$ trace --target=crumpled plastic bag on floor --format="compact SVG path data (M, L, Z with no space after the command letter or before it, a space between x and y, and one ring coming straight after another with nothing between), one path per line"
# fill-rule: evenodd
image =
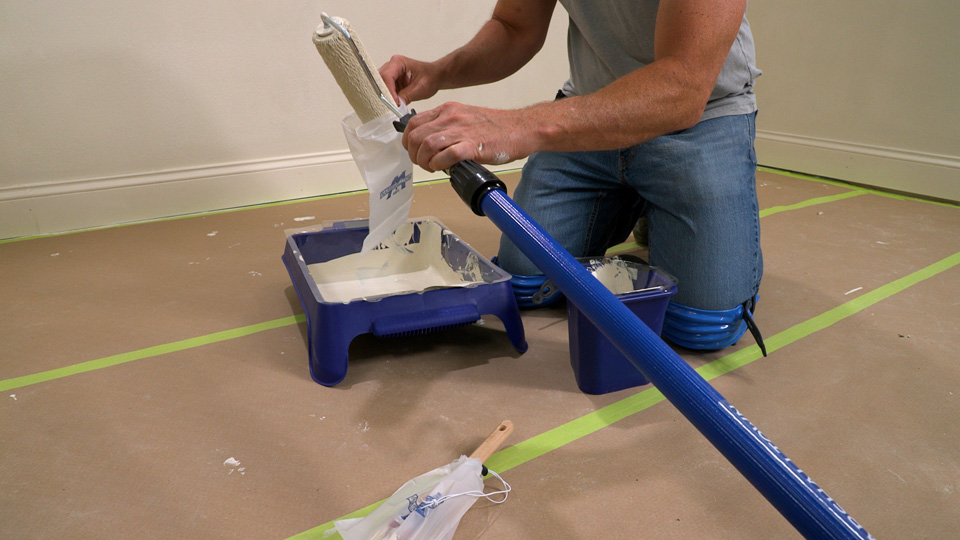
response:
M483 493L482 465L479 459L461 456L458 460L417 477L407 482L382 504L366 517L335 521L335 527L344 540L451 540L461 518L479 497L489 497Z
M401 144L402 133L398 132L392 123L396 118L391 112L362 125L356 113L352 112L342 120L342 126L352 155L369 190L370 230L362 245L361 253L366 253L390 237L397 228L407 221L413 195L413 184L412 180L413 166L408 154ZM400 108L404 114L408 111L404 104Z

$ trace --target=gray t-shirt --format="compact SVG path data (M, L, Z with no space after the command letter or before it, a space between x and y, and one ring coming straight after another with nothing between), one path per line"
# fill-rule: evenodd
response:
M654 61L654 32L659 0L559 0L569 14L568 54L571 81L564 85L564 93L571 95L587 94L602 88L616 79ZM737 35L700 120L705 120L722 116L752 113L757 109L753 87L754 79L762 74L755 66L754 41L745 15Z

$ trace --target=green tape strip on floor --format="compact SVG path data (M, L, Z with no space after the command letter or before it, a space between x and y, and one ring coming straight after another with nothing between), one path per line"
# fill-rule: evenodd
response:
M836 180L803 173L762 166L758 166L757 170L774 174L836 186L854 190L866 194L871 194L893 199L925 203L954 208L960 207L960 204L945 201L926 198L876 189L862 185L854 184L840 180Z
M960 264L960 253L956 253L924 268L859 296L820 315L798 324L764 340L769 353L830 326L918 283L935 276ZM760 357L759 347L754 345L721 358L701 367L697 370L705 379L709 380L747 364Z
M22 237L0 239L0 245L10 243L43 238L48 238L99 230L118 228L149 223L161 222L250 210L335 198L363 193L368 190L352 191L291 200L279 201L226 209L126 223L81 229L56 233L44 234ZM906 195L897 194L831 179L769 167L759 166L756 170L850 189L860 194L868 193L896 199L928 203L955 208L960 207L960 204L932 200ZM446 182L448 179L436 179L414 183L415 186L431 185ZM628 250L637 246L635 245L609 253L609 255ZM498 171L497 174L513 173L519 170L512 170ZM617 249L617 245L610 249Z
M867 194L866 190L854 190L849 191L834 195L819 197L798 202L793 204L776 206L760 210L759 215L760 218L786 211L796 210L813 206L834 202ZM606 255L610 256L632 250L643 246L634 241L628 241L611 247L606 251Z
M759 215L761 218L781 212L800 209L808 207L842 200L866 194L866 192L857 190L853 190L838 194L814 198L789 205L776 206L760 210Z
M629 241L610 247L604 254L609 257L618 254L646 246L644 246L634 241Z
M25 376L0 381L0 391L4 391L124 363L230 339L289 324L296 324L305 320L305 315L301 314L294 317L290 317L198 337L121 354ZM852 191L836 195L816 198L790 205L780 206L762 210L760 216L822 204L860 195L863 191ZM314 198L263 204L257 206L209 212L204 214L166 218L152 221L165 221L259 208L340 197L354 193L319 196ZM612 247L607 251L607 255L612 255L641 247L636 242L626 242ZM431 180L416 185L429 185L443 182L447 180ZM30 237L5 240L0 243L25 240L38 237ZM104 228L114 228L145 223L141 222ZM85 231L75 231L68 233L59 233L62 235ZM271 326L279 321L288 322ZM259 331L255 329L267 324Z
M249 326L206 335L90 361L20 377L0 381L0 392L13 389L137 360L244 336L290 324L296 324L305 320L305 316L301 314L296 316L279 319ZM789 205L775 207L761 211L760 216L827 203L863 194L862 192L852 191L836 195L816 198ZM612 247L607 251L607 255L612 255L640 247L636 242L627 242ZM261 205L253 208L282 205L291 202L281 202ZM297 202L337 197L342 195L334 195L302 200ZM446 180L436 180L417 185L427 185L442 182ZM236 210L223 210L209 213L205 215L228 212ZM180 218L167 218L166 221Z
M612 404L495 453L485 463L490 469L502 473L582 438L665 400L663 394L653 386ZM939 274L960 264L959 252L922 269L866 293L839 306L778 333L764 340L769 353L784 347L857 313L914 285ZM708 381L762 358L758 345L752 345L713 361L695 370ZM341 538L337 535L328 537L323 534L334 527L334 520L291 537L286 540L303 540L323 538ZM345 519L365 516L384 501L380 501L338 519Z
M43 382L139 360L242 337L261 332L304 322L306 315L300 314L246 326L137 350L33 374L0 381L0 392L19 388Z

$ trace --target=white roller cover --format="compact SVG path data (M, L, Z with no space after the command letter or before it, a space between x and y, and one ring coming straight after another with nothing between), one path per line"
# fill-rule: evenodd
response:
M374 90L348 39L332 26L321 24L316 30L313 39L318 51L354 110L363 124L371 121L391 111ZM380 89L380 93L389 98L390 94L372 61L348 21L339 17L330 17L347 30Z

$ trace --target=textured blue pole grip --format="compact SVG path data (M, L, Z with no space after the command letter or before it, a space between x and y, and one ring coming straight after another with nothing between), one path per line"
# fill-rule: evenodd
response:
M580 310L755 487L804 537L814 539L850 539L873 538L866 531L769 440L595 278L571 255L558 244L501 190L487 192L480 202L483 212Z

